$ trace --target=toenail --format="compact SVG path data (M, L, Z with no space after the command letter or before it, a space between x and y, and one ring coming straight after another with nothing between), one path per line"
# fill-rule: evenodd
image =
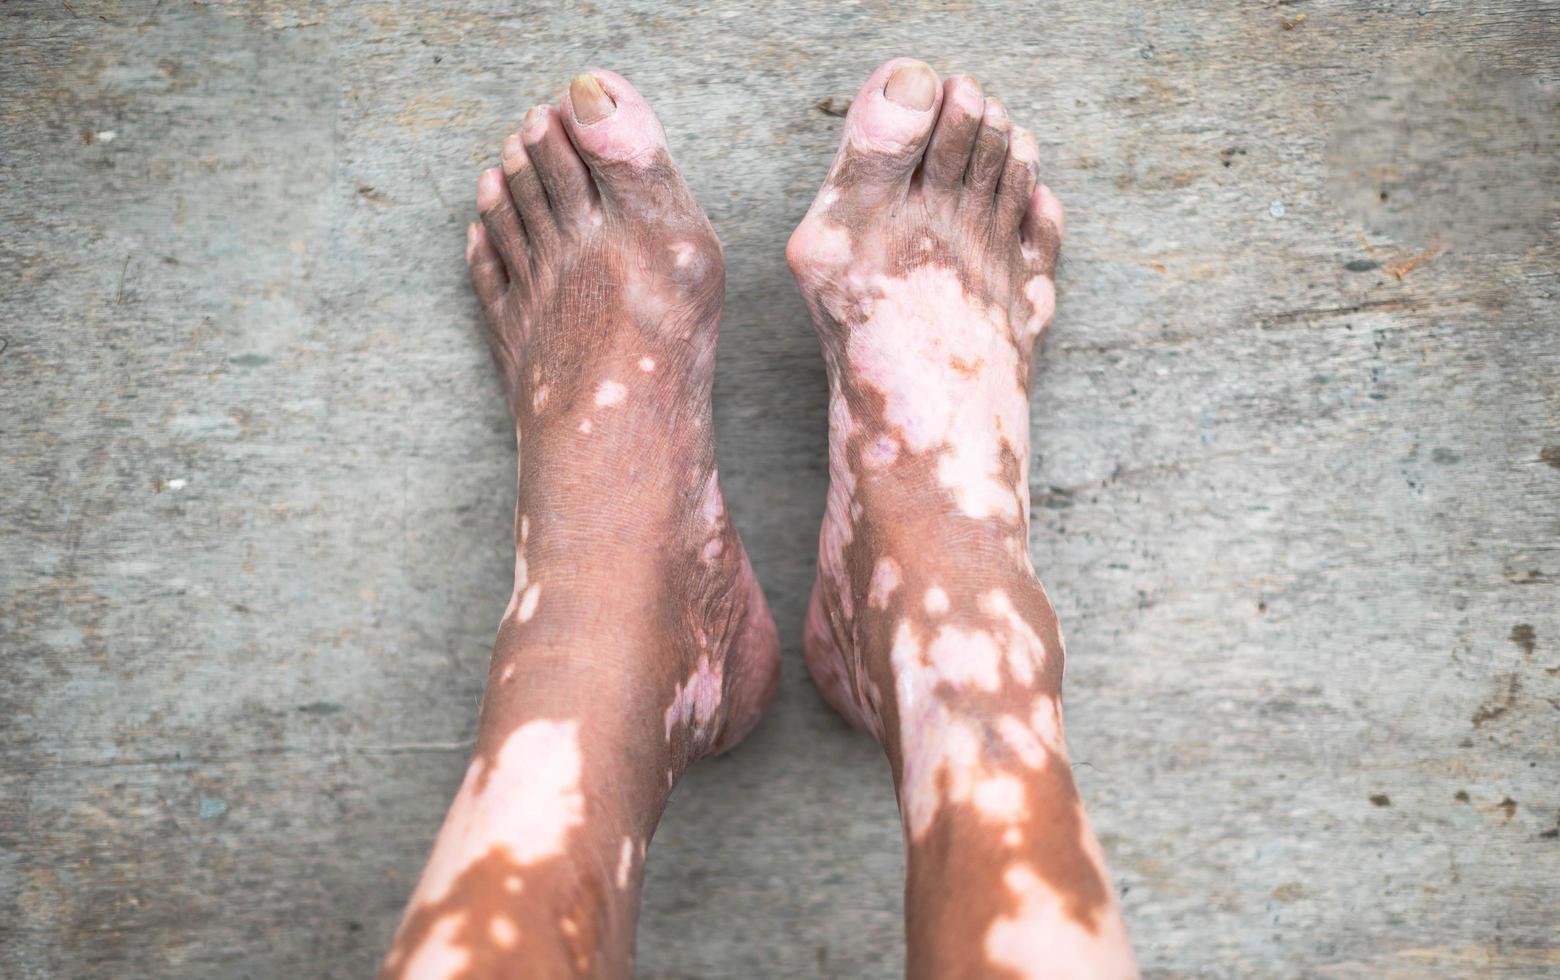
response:
M501 168L496 167L485 170L479 177L478 184L477 202L479 210L484 212L500 202L503 192L503 173Z
M570 94L575 118L583 125L590 125L605 119L615 111L616 106L595 77L587 72L575 76L570 85Z
M502 159L506 162L515 162L524 157L519 134L512 134L504 141L501 151Z
M899 67L890 76L885 86L884 93L889 100L904 107L918 111L925 111L930 109L935 99L936 87L936 76L929 66L916 62Z
M985 100L983 120L988 128L997 129L1005 129L1010 125L1005 107L998 99L988 96Z
M1032 136L1025 131L1021 131L1010 139L1010 156L1030 169L1034 168L1038 160L1038 145Z
M526 142L533 143L540 141L545 132L547 115L547 110L545 106L533 106L526 114L522 122L522 134Z

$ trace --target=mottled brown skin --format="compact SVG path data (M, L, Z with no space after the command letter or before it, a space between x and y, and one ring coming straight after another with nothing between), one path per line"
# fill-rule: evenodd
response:
M479 183L480 226L470 231L468 261L521 449L516 521L516 596L498 631L481 712L470 793L481 799L507 738L534 718L577 721L583 821L566 832L560 852L525 863L501 846L460 857L455 882L434 901L414 897L381 972L384 977L407 977L440 920L460 922L454 938L437 943L458 966L438 974L465 977L629 976L644 853L675 782L697 758L726 749L748 732L774 693L778 663L775 630L737 534L723 515L710 521L710 496L718 500L710 398L725 272L719 243L668 154L653 114L621 77L599 71L577 79L560 103L528 114L523 139L506 142L502 184L491 171ZM723 668L711 715L696 725L668 722L668 707L702 656ZM608 98L609 119L592 125L573 103ZM636 842L626 873L618 868L624 839Z
M624 915L637 904L638 883L630 903L617 901L609 869L584 867L568 854L539 864L521 865L500 849L494 849L468 867L443 901L413 906L400 926L382 977L402 976L398 957L426 943L436 922L446 915L459 914L464 919L454 942L471 958L463 968L443 974L453 980L515 976L516 949L494 939L493 924L501 918L523 918L522 938L528 941L523 976L545 978L627 975L630 963L618 952L630 946L634 924L633 915ZM523 917L514 914L519 898L505 887L505 882L523 876L526 892L535 891L544 896L540 901L525 901ZM564 921L580 923L572 933L564 930Z
M674 782L697 757L726 748L751 728L776 687L776 637L761 593L720 499L711 435L710 395L723 272L719 243L677 172L649 107L619 76L578 76L557 108L535 110L478 187L482 224L468 236L468 261L521 445L515 594L498 633L473 762L384 966L385 977L628 976L646 848ZM896 60L875 72L848 116L846 146L787 253L815 319L831 381L831 493L807 638L808 664L826 697L884 741L907 829L909 973L912 977L1130 975L1136 967L1072 780L1059 720L1064 651L1055 615L1027 557L1027 388L1035 339L1049 320L1062 214L1037 181L1036 143L967 77L939 87L927 66ZM894 588L873 587L883 558L895 561Z
M851 360L851 338L877 315L875 300L924 269L952 272L973 309L999 310L1017 377L991 379L994 396L1026 399L1037 340L1052 311L1036 308L1024 286L1041 276L1049 287L1060 247L1059 208L1036 207L1049 192L1036 191L1036 168L996 100L981 100L972 79L955 77L939 92L937 127L921 146L879 148L859 135L867 124L848 121L845 143L812 211L792 239L788 254L817 329L831 382L831 480L848 490L847 507L831 499L807 640L810 667L826 698L882 739L907 821L906 923L910 977L1075 975L1065 962L1029 962L1018 972L993 962L985 942L992 923L1020 915L1020 899L1003 883L1006 870L1020 863L1060 900L1062 914L1090 937L1108 923L1119 948L1098 965L1076 968L1076 975L1130 975L1134 968L1104 868L1095 854L1060 733L1038 768L1020 759L996 728L1000 717L1027 716L1038 698L1055 702L1059 727L1064 651L1055 613L1028 560L1027 433L998 433L997 471L1015 499L1012 515L969 516L937 472L946 444L914 452L887 413L885 392ZM1010 774L1021 784L1023 820L1015 831L968 801L953 800L945 770L936 788L942 800L928 826L913 834L897 669L892 656L896 634L906 628L924 645L943 626L1000 632L1005 625L981 606L980 596L999 590L1041 642L1034 669L1017 678L1004 662L996 690L931 681L931 696L978 735L983 771ZM875 567L885 557L897 563L898 584L885 603L871 601ZM995 365L953 354L946 365L961 378L985 378ZM832 522L849 528L836 576L828 556ZM871 99L889 64L869 82L851 112L880 112ZM946 610L930 612L922 599L933 586L947 594ZM884 443L899 447L890 462L866 457ZM841 231L849 237L848 261L839 261ZM875 324L892 339L897 324ZM847 425L833 424L842 402Z
M967 718L978 720L1025 712L1036 693L1061 699L1064 654L1054 609L1032 574L1016 566L1006 540L1016 530L993 520L974 521L954 515L951 499L935 500L937 493L929 489L907 501L903 484L932 488L929 459L911 460L887 479L863 473L857 489L866 519L857 525L859 538L845 550L855 593L855 616L847 627L835 611L836 638L843 649L860 649L869 675L883 694L881 705L886 750L898 785L904 772L899 740L900 720L888 655L898 623L908 619L924 637L946 624L993 628L998 624L978 609L977 595L996 587L1005 589L1021 615L1056 655L1042 661L1037 678L1027 686L1010 677L998 693L940 685L936 694ZM1023 856L1055 891L1066 897L1066 913L1091 933L1114 902L1101 868L1081 848L1080 804L1066 756L1050 756L1039 778L1031 777L994 730L985 730L986 751L1023 776L1025 810L1031 815L1018 850L998 842L1003 829L967 804L944 804L926 836L907 844L906 925L911 977L996 976L979 945L987 925L1016 911L1016 903L1002 883L1002 872L1015 855ZM903 578L885 610L868 607L868 585L878 555L900 555ZM921 595L934 584L949 593L949 612L934 618L921 607ZM880 524L872 514L896 515Z

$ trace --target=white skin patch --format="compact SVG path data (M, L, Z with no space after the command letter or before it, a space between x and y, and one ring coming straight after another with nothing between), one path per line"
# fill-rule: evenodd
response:
M711 473L705 484L700 510L705 524L709 529L709 535L701 549L701 560L708 564L713 564L724 551L724 542L725 506L719 487L717 474Z
M934 695L935 682L927 683L921 645L909 623L901 622L896 630L891 657L901 718L902 772L901 801L902 816L908 837L915 840L927 833L941 806L944 789L951 801L968 800L981 755L980 740L971 727L953 716L941 699Z
M1020 821L1026 814L1023 785L1010 775L1000 774L982 779L976 782L973 789L973 801L977 809L995 819L1010 823Z
M540 413L547 403L550 392L549 387L544 384L535 388L532 395L532 408L533 414Z
M899 622L890 654L901 718L902 812L908 835L913 841L928 832L943 804L970 803L993 820L1012 823L1024 818L1023 777L987 762L985 744L976 727L953 712L937 690L944 686L996 691L1004 686L1001 670L1005 653L990 631L946 625L938 629L930 644L923 644L910 622ZM1052 696L1038 696L1031 720L1008 715L997 720L998 732L1024 765L1038 769L1047 759L1047 748L1054 745L1060 755L1060 720Z
M1037 664L1042 662L1046 655L1044 644L1034 630L1012 605L1007 593L1001 590L994 590L980 596L979 607L987 615L1004 620L1008 626L1007 665L1017 683L1028 686L1033 683Z
M442 827L426 869L411 899L412 906L439 903L464 872L496 851L517 865L529 865L563 853L569 833L584 823L584 800L579 787L582 764L577 721L535 720L509 734L486 772L482 757L473 761ZM418 950L418 956L432 944L432 939Z
M855 376L884 396L884 420L911 452L938 451L937 480L954 495L959 510L969 517L1020 519L1016 486L1003 471L1004 449L1014 454L1023 473L1028 453L1027 395L1020 385L1020 359L1004 314L984 307L965 292L952 269L926 265L900 278L872 276L870 295L875 295L868 320L851 331L847 353Z
M1007 890L1019 899L1018 907L1012 916L998 918L987 931L985 945L987 956L994 962L1010 968L1025 977L1040 977L1037 964L1047 962L1046 958L1065 946L1067 937L1054 935L1066 918L1060 897L1053 893L1027 865L1019 864L1009 868L1002 876ZM1055 975L1065 975L1060 963L1053 959L1046 968Z
M629 307L641 322L655 324L671 324L667 314L671 307L669 295L665 290L655 288L653 284L643 281L643 276L630 276L624 285L624 295Z
M594 401L595 405L603 408L617 406L625 400L627 395L627 388L620 382L609 380L601 383L596 390Z
M893 558L885 557L879 559L875 565L869 588L868 601L869 606L876 609L886 609L892 594L898 589L901 579L900 565Z
M951 625L942 627L926 650L925 662L928 668L920 682L933 686L942 682L958 687L972 687L987 691L997 691L1001 686L1000 666L1003 654L990 631L978 628L968 629Z
M880 436L863 447L860 454L861 461L864 467L871 470L881 470L892 464L898 458L899 446L895 440L886 436Z
M634 852L633 840L625 835L621 846L616 875L616 881L619 889L627 889L633 864Z
M701 502L701 513L706 524L713 527L719 524L723 519L725 512L723 497L720 492L717 474L712 473L706 480Z
M578 431L583 434L587 435L591 433L593 428L592 420L588 418L584 418L578 425Z
M696 261L698 254L698 248L690 242L677 242L670 246L675 266L680 269L688 269Z
M950 604L948 595L942 588L934 586L928 589L924 597L924 605L927 612L932 615L941 615L948 611Z
M647 373L653 372L656 367L656 362L653 357L645 356L639 359L638 363L638 367L640 371Z
M1027 980L1059 976L1100 976L1123 977L1139 975L1123 925L1117 915L1109 914L1097 918L1095 932L1085 929L1067 914L1063 898L1048 886L1027 863L1014 863L1002 874L1008 894L1018 900L1014 913L996 919L986 932L984 945L987 958ZM1102 867L1097 845L1092 844L1092 835L1085 835L1084 845L1097 867Z
M516 612L516 616L519 622L528 622L534 615L538 607L541 588L540 583L531 583L521 596Z
M520 936L519 931L513 921L505 917L496 917L490 921L489 928L490 935L496 945L504 949L511 949L518 943Z
M1011 715L1003 715L997 722L998 732L1006 744L1022 762L1026 766L1037 769L1043 765L1046 757L1046 745L1034 727Z
M675 726L679 724L691 727L691 737L696 740L708 734L707 729L722 701L722 669L720 665L712 665L708 654L700 655L696 668L685 683L679 683L674 690L673 697L664 714L666 739L670 740Z
M1026 337L1033 338L1039 334L1052 317L1055 311L1056 298L1054 282L1048 277L1042 275L1031 278L1024 287L1024 295L1033 308L1032 314L1023 326Z

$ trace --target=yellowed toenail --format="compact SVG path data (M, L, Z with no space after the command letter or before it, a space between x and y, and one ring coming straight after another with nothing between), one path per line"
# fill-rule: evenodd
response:
M586 73L576 75L570 85L571 101L576 119L582 124L590 125L608 117L615 111L616 106L597 80L593 75Z
M915 62L898 67L888 79L884 91L887 98L899 105L918 111L924 111L930 109L935 99L937 83L936 75L929 66L919 62Z
M504 142L501 151L502 158L507 162L512 162L524 157L520 139L517 134L511 134Z

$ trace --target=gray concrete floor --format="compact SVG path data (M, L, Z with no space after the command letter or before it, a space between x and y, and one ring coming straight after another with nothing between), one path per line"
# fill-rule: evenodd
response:
M1035 3L595 3L13 0L0 16L0 973L8 977L352 977L371 970L461 772L492 634L507 594L514 456L460 257L475 175L525 109L591 63L621 69L648 94L728 250L730 284L718 384L718 435L728 495L788 642L781 700L750 743L694 772L677 793L651 854L640 950L644 977L894 977L901 969L899 829L880 752L831 716L807 687L797 641L824 492L824 387L818 355L780 253L832 153L840 123L816 104L848 97L877 61L902 52L977 74L1042 141L1046 177L1071 209L1060 305L1035 397L1034 552L1070 635L1068 713L1077 768L1146 967L1156 976L1533 976L1560 972L1554 920L1560 876L1560 330L1555 319L1557 7L1541 2Z

